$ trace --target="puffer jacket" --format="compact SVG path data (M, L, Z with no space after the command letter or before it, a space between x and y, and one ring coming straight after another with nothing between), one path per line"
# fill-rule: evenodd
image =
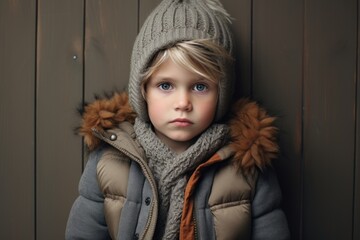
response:
M277 149L274 135L276 130L272 125L274 118L269 117L256 103L242 100L235 104L229 124L231 131L231 141L221 148L209 159L198 166L190 176L185 191L183 211L180 227L180 239L274 239L278 240L290 238L285 216L280 207L281 193L275 174L269 165L272 158L276 157ZM74 203L69 216L66 231L66 239L152 239L155 230L159 205L155 180L147 164L144 152L137 141L132 124L135 116L128 104L127 94L116 94L110 99L98 100L86 107L80 132L91 152L79 185L80 194Z

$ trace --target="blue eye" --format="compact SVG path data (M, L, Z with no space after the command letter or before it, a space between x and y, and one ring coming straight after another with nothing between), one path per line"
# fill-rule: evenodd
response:
M200 92L206 91L208 88L205 84L197 84L194 86L194 90Z
M160 83L158 87L162 90L167 91L172 89L172 87L170 83Z

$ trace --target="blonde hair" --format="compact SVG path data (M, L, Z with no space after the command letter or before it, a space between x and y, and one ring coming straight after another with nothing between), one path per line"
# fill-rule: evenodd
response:
M223 48L209 39L200 39L196 40L178 42L165 49L158 52L150 63L148 68L143 72L142 77L141 89L143 97L145 97L145 85L151 77L160 67L166 60L170 59L175 63L191 72L198 74L202 77L218 84L218 81L225 76L225 68L224 64L225 60L232 60L232 58L228 52Z

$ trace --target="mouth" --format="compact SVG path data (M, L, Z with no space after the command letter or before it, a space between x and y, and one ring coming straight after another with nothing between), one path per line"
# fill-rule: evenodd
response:
M173 120L169 123L171 123L175 125L180 127L184 127L189 126L193 124L193 122L188 119L184 118L178 118Z

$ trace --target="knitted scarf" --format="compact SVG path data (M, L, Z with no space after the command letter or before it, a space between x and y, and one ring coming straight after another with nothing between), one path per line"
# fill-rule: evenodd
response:
M134 127L137 138L144 149L147 157L148 163L156 181L159 194L159 215L155 233L154 239L178 239L180 223L183 205L185 188L188 180L188 175L202 162L209 158L222 146L227 142L228 126L220 124L213 124L204 132L200 135L194 144L190 146L187 150L179 154L177 154L167 147L155 134L152 130L151 124L146 123L139 119L136 119Z

